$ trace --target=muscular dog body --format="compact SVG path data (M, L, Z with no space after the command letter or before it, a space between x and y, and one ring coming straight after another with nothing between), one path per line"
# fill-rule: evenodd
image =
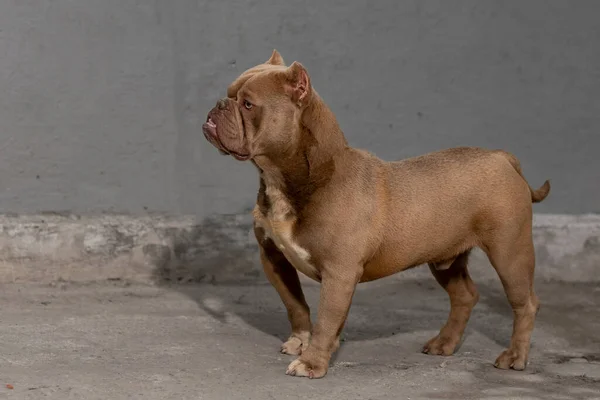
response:
M339 347L339 336L345 322L356 284L385 277L414 266L427 263L436 279L449 295L452 308L447 322L438 335L425 344L423 351L428 354L451 355L457 346L479 295L467 269L468 254L472 248L479 247L486 253L500 278L514 312L513 333L509 348L500 354L495 363L498 368L522 370L526 366L532 332L539 302L533 288L535 258L532 237L532 203L542 201L551 189L547 180L540 189L532 190L522 175L518 160L505 151L476 148L454 148L396 162L386 162L367 152L349 146L332 112L312 87L307 71L296 61L288 68L275 50L268 61L246 71L229 86L227 94L209 113L203 131L207 139L224 154L253 162L260 174L260 186L254 211L255 229L265 273L285 305L291 325L291 335L282 347L282 352L300 356L288 366L287 374L317 378L326 374L331 356ZM313 328L298 276L298 271L322 284L317 321Z

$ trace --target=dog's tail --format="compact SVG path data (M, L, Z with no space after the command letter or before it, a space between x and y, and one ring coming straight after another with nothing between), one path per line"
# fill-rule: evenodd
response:
M548 195L550 191L551 187L549 180L546 180L540 188L536 189L531 188L528 184L531 195L532 203L538 203L544 200ZM519 160L513 154L500 150L499 152L505 157L520 176L527 182L524 176L523 176Z
M532 196L532 202L534 203L538 203L544 200L548 195L550 191L551 187L549 180L546 180L543 185L539 188L535 190L530 187L531 194Z

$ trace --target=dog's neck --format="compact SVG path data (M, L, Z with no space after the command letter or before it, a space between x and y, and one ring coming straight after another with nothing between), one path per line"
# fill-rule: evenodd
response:
M269 207L268 191L282 193L292 207L292 212L299 215L308 203L312 194L330 180L333 174L335 157L347 149L348 144L333 113L316 92L313 92L312 101L301 114L300 139L299 143L284 154L279 154L273 157L263 156L254 160L254 164L259 168L261 179L261 185L259 191L259 204L262 198L266 200L261 208Z
M318 144L319 152L323 153L323 156L328 155L332 155L347 148L348 144L334 114L321 98L316 91L313 91L312 100L303 113L301 119L302 126L306 128Z

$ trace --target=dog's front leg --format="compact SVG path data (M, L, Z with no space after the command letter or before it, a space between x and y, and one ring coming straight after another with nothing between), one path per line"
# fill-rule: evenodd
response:
M300 355L308 347L311 334L311 329L310 310L304 296L297 272L271 240L266 238L261 228L255 230L260 246L261 261L266 275L269 281L275 288L286 308L291 327L291 334L285 343L283 343L280 352L292 355Z
M291 363L288 367L286 374L296 376L305 376L311 378L322 378L327 372L332 353L336 351L339 346L339 336L345 323L350 307L353 295L357 284L360 279L358 268L354 270L341 267L329 272L324 270L322 277L318 315L309 348L303 352L301 356Z

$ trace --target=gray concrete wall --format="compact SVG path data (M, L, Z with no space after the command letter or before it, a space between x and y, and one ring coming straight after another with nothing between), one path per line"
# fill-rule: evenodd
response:
M206 112L223 93L227 84L246 68L265 60L273 48L280 50L288 62L299 59L309 70L315 87L332 107L352 144L372 150L385 159L395 159L456 145L476 145L505 148L520 157L527 177L534 186L552 178L553 194L535 211L575 214L600 211L600 2L594 0L464 1L328 1L232 0L228 1L164 0L8 0L0 2L0 212L30 213L61 210L91 214L107 212L193 214L203 217L216 213L237 212L251 205L258 182L252 167L221 156L204 139L199 129Z

